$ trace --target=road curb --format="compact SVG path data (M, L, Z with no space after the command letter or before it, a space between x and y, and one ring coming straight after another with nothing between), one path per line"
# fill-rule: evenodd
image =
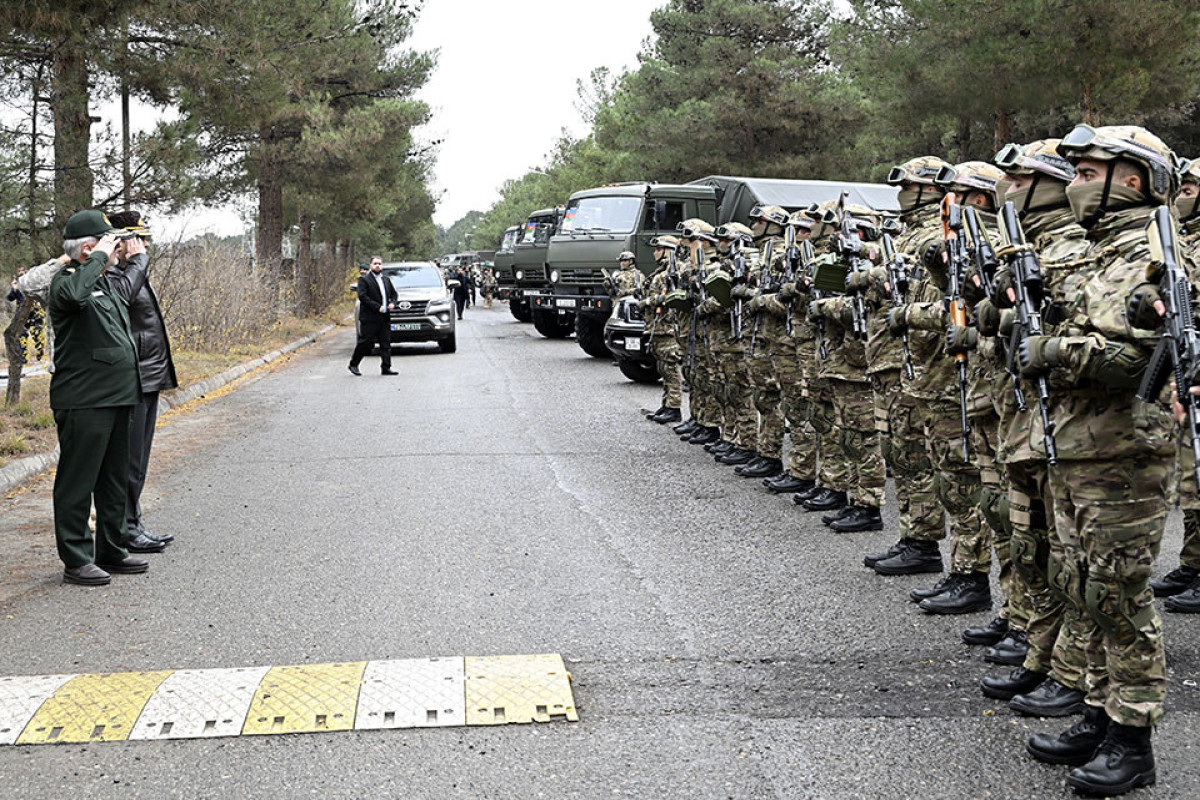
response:
M262 356L239 365L217 375L165 395L160 395L159 414L180 407L232 382L248 373L314 342L322 336L337 328L337 324L331 324ZM0 496L57 464L60 451L57 444L52 451L17 460L0 469Z

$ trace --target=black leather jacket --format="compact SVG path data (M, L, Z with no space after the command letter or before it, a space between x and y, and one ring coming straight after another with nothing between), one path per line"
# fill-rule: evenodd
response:
M132 333L138 349L139 369L143 392L148 393L173 389L178 385L168 337L160 307L149 281L147 273L149 258L147 254L142 253L108 269L105 275L127 304Z

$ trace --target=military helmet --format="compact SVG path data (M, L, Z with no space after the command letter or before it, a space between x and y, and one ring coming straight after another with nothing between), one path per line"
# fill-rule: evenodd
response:
M997 182L1004 178L1004 172L994 165L981 161L970 161L951 166L943 167L935 178L935 183L949 190L962 190L966 191L975 190L995 193Z
M1008 144L994 156L993 163L1009 175L1027 175L1038 173L1069 183L1075 176L1075 170L1071 163L1058 153L1059 139L1042 139L1025 145Z
M636 260L635 253L626 250L619 253L616 259L618 262L627 260L632 261Z
M942 159L935 156L924 156L911 159L892 168L887 177L887 184L897 186L909 182L930 185L935 185L935 180L940 170L951 165Z
M1073 164L1084 159L1107 161L1127 159L1147 168L1148 182L1144 194L1161 203L1170 203L1178 190L1180 180L1178 156L1158 137L1140 126L1105 126L1097 128L1081 123L1061 140L1057 147L1058 153Z
M753 234L749 227L739 222L731 222L717 228L714 233L717 238L729 240L742 239L748 240L753 238Z
M757 205L749 212L749 217L752 222L763 219L768 222L783 226L787 224L788 220L788 214L782 207L775 205Z
M677 231L681 233L684 238L689 239L703 239L711 241L715 241L714 232L714 227L705 220L697 218L692 218L681 222L677 226Z
M837 220L837 216L836 209L838 204L838 200L828 200L820 203L813 203L799 213L803 214L816 222L820 222L826 224L836 224Z
M1185 183L1200 184L1200 157L1193 159L1182 159L1180 169L1181 182Z
M673 250L677 250L680 244L679 239L674 236L666 235L653 237L650 241L651 248L663 248Z

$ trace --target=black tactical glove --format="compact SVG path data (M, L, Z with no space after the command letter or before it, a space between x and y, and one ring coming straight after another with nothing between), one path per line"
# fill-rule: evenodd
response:
M1017 358L1021 373L1024 377L1031 378L1042 376L1054 367L1060 365L1060 349L1062 341L1060 337L1040 336L1029 336L1022 340L1018 349Z
M1136 286L1127 303L1126 312L1129 323L1132 327L1144 330L1156 330L1161 326L1163 318L1154 306L1156 302L1161 302L1162 298L1158 288L1154 284L1144 283Z
M887 314L886 321L887 328L892 335L898 337L905 333L907 329L906 311L906 307L902 306L890 309Z
M976 348L978 340L978 330L967 326L951 325L947 327L946 352L952 355L965 354Z
M975 314L979 333L984 336L994 336L999 333L1001 318L1000 310L988 299L983 299L978 302L975 308Z
M811 320L815 320L823 318L823 313L819 305L819 301L814 301L809 302L808 309L808 318Z

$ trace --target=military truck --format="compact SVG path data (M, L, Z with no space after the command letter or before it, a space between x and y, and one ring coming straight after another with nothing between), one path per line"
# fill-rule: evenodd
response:
M506 229L496 251L493 262L493 272L496 282L496 298L502 300L511 300L515 284L513 268L516 241L522 226L514 225ZM527 318L520 321L528 321Z
M514 316L521 319L517 312L528 314L537 331L548 338L567 338L574 329L574 313L559 316L552 305L548 308L538 305L538 301L550 295L550 287L545 268L548 246L563 220L564 210L561 206L531 212L524 226L515 247L513 268L516 288L510 307Z
M635 253L639 270L648 275L654 271L653 252L649 242L654 236L676 232L677 225L685 219L700 218L717 224L717 190L710 186L662 184L636 182L609 185L574 193L568 201L558 233L550 240L545 276L553 291L534 298L535 311L556 314L562 326L572 319L578 345L591 356L606 358L612 357L605 343L604 327L613 309L612 300L604 286L605 274L619 268L615 257L625 249Z

